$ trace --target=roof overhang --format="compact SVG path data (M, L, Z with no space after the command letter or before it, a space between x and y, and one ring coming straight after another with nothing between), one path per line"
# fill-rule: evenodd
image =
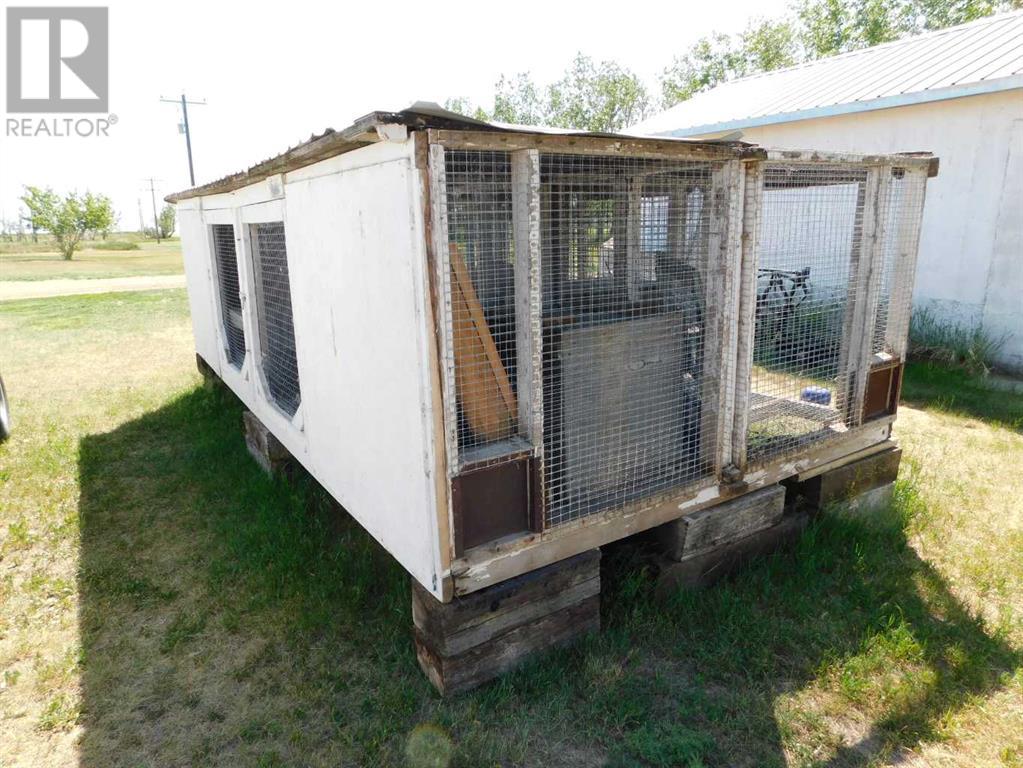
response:
M746 142L701 140L667 136L658 137L582 131L481 121L454 113L428 102L419 102L400 112L375 111L363 116L341 131L330 129L287 151L242 171L203 185L168 195L164 199L171 204L187 199L231 192L282 173L287 173L329 158L387 139L405 131L433 129L563 137L575 137L595 139L617 139L634 142L657 142L674 141L697 144L746 148L750 146Z
M1019 89L1023 89L1023 74L1009 77L937 89L920 91L881 98L819 107L791 112L735 119L721 122L697 125L651 134L655 136L677 138L693 138L750 128L880 110Z

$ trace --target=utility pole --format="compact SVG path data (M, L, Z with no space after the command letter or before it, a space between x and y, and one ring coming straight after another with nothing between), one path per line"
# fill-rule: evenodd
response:
M141 199L139 196L137 200L139 223L139 234L144 236L144 222L142 208Z
M154 227L157 243L159 244L161 240L159 224L155 199L155 181L157 180L151 177L143 180L149 182L149 190L151 194L152 207L154 222Z
M188 101L185 94L183 92L180 99L166 99L161 96L160 102L179 104L181 105L183 121L180 127L185 136L188 162L190 179L191 186L195 187L195 182L190 135L190 131L187 108L188 104L199 105L206 105L206 101Z

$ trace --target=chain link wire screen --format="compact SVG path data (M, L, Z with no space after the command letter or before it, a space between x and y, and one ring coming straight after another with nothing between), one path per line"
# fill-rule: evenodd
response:
M451 351L447 366L454 376L457 398L457 440L462 465L483 454L481 448L518 436L516 311L515 306L515 255L512 218L511 160L506 152L448 150L445 154L446 199L441 201L442 215L446 216L449 243L447 257L448 268L442 282L451 320Z
M293 416L297 410L301 397L297 363L284 222L269 222L250 225L250 237L253 250L253 263L256 280L257 317L261 348L261 364L271 399L286 414Z
M748 419L747 454L751 463L801 448L813 442L846 431L843 410L846 394L842 367L850 332L847 311L858 297L855 270L861 252L867 172L863 167L817 164L768 164L764 165L757 261L757 278L753 366Z
M239 370L244 362L246 351L240 294L238 264L233 225L213 224L212 235L215 263L219 289L223 328L227 347L227 357L233 367Z
M897 358L905 352L905 335L908 330L908 317L911 306L917 247L927 176L921 172L913 173L897 166L891 170L886 209L884 214L883 247L880 288L872 340L872 353L885 353Z
M724 236L727 216L713 216L710 202L714 165L703 163L567 154L541 154L541 242L543 317L544 458L547 526L553 526L682 487L713 472L706 450L715 403L705 403L707 305L706 280L711 238Z

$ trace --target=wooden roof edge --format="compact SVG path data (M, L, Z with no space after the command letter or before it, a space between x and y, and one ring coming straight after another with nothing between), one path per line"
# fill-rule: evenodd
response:
M528 126L499 125L461 116L432 105L415 104L412 108L399 112L375 111L361 117L341 131L327 130L284 152L254 165L247 169L192 188L169 194L163 199L170 204L192 198L231 192L278 174L289 172L334 156L366 146L379 140L375 130L378 126L390 124L404 125L411 130L436 129L491 131L513 133L552 133L559 135L599 138L616 138L664 142L666 137L649 137L601 132L565 131ZM682 139L667 139L678 143L708 144L734 146L742 152L756 153L760 150L747 142Z

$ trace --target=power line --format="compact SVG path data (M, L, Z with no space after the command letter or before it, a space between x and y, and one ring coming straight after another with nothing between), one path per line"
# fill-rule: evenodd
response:
M167 103L180 104L182 111L183 121L180 127L185 136L190 179L190 183L194 188L195 184L189 124L187 107L189 104L196 105L206 105L206 101L188 101L185 94L183 92L180 99L166 99L161 96L159 101Z

